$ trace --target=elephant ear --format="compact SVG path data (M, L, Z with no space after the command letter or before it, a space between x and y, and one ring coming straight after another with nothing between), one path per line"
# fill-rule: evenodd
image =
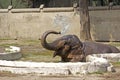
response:
M64 46L66 42L66 40L64 40L60 41L57 45L56 44L57 50Z
M67 58L74 58L76 56L72 54L68 54Z
M54 52L53 57L55 57L57 55L61 56L66 54L67 52L70 48L70 46L68 45L64 45L63 49L59 49L61 50L61 52L57 51Z
M53 55L53 58L58 54L56 50Z
M65 55L70 49L70 46L68 45L64 45L63 51L61 52Z
M71 49L76 49L82 47L78 44L76 44L76 45L71 47Z
M80 62L78 61L82 62L85 62L86 60L84 55L82 53L81 55L69 54L67 58L71 59L71 62Z

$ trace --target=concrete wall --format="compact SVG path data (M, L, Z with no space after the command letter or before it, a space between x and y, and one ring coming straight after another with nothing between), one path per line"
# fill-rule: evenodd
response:
M20 39L39 39L44 32L48 30L52 30L61 31L62 27L60 25L56 25L54 21L58 15L62 17L65 17L69 25L69 28L67 34L70 34L68 33L79 35L79 15L75 15L74 11L73 13L73 8L69 8L65 9L62 8L58 9L53 9L55 8L49 9L47 8L41 11L38 9L13 9L10 11L6 11L8 10L1 11L0 16L0 38L17 39L15 38Z
M54 21L56 17L56 16L60 15L61 17L65 17L69 26L68 31L64 34L74 34L79 36L79 32L80 30L79 25L80 27L79 20L79 15L74 12L74 9L69 7L70 8L47 8L41 9L37 8L33 9L14 9L10 10L6 9L0 9L0 38L3 39L39 39L44 32L48 30L53 30L60 31L61 29L60 25L56 25L58 26L57 28ZM91 30L92 38L97 41L120 41L120 34L119 36L120 28L120 22L119 24L120 18L120 14L119 16L120 10L93 10L95 11L90 11L91 26Z
M120 10L103 10L101 11L90 11L91 26L91 28L92 38L97 41L120 41L120 33L119 35L120 29Z

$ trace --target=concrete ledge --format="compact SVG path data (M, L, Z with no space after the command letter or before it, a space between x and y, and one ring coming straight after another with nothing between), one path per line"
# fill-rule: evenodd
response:
M97 57L101 57L106 59L111 62L120 62L120 53L103 53L105 54L102 53L100 54L92 54L92 56Z
M0 60L17 60L21 58L22 56L21 52L19 51L21 51L19 47L11 46L7 48L5 48L5 52L4 53L0 53Z
M43 12L73 12L74 10L74 8L73 7L69 7L67 8L43 8Z
M0 13L8 13L8 9L0 9Z
M11 53L0 53L0 60L17 60L21 58L22 56L23 55L19 52L15 52Z
M10 71L11 73L20 74L30 74L35 73L33 74L47 75L68 75L69 73L68 69L62 68L64 69L60 68L49 68L51 67L47 68L42 67L44 68L40 67L42 68L37 67L39 68L33 68L35 67L31 68L23 68L9 67L0 67L0 71Z
M45 8L41 9L39 8L35 8L21 9L11 9L10 11L13 13L23 13L28 12L26 13L33 12L42 12L40 11L45 12L73 12L74 10L74 8L72 7L69 7L65 8ZM2 11L3 13L4 10L3 8L3 10L1 9L0 13ZM7 9L7 11L8 11L8 10Z
M78 62L74 63L70 62L66 63L54 63L50 62L52 63L38 62L31 62L15 61L10 61L0 60L0 71L9 71L13 73L22 74L31 73L43 75L77 75L91 73L98 72L102 72L113 71L113 67L106 59L94 57L92 56L88 56L88 62Z
M14 13L19 13L32 12L40 12L40 9L38 8L31 8L29 9L11 9L11 12Z

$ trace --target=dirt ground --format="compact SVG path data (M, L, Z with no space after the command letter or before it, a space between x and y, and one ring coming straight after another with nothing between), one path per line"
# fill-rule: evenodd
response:
M0 80L120 80L120 70L119 69L115 69L118 71L114 73L109 73L97 74L93 73L95 74L91 74L76 76L41 76L37 74L25 74L23 75L13 74L5 72L0 72Z
M113 63L113 64L115 68L116 72L98 73L100 72L96 73L93 73L85 75L73 76L72 75L68 76L62 76L64 75L60 76L41 76L38 74L21 74L23 75L17 74L13 74L9 72L0 72L0 80L120 80L120 64L119 62L117 63ZM26 40L28 41L18 40L0 40L0 52L3 52L5 47L7 47L11 45L13 46L17 46L21 47L23 56L24 57L19 60L32 61L39 61L37 62L45 61L57 61L55 62L59 61L59 58L54 59L52 58L52 54L51 54L52 52L47 51L41 47L40 42L41 41ZM116 46L119 47L120 42L119 44L117 43L111 43L111 44ZM48 53L50 54L47 54ZM48 59L49 57L49 60Z

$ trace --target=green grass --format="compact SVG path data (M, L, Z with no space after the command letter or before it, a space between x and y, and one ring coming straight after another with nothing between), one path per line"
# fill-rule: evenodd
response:
M38 53L25 53L27 54L23 54L23 56L20 60L24 61L28 61L39 62L56 62L60 61L59 57L54 58L53 59L52 54L47 53L49 54L45 53L46 54Z
M120 62L112 62L112 64L116 67L120 67Z
M56 62L60 61L60 57L57 57L53 58L53 52L45 49L41 46L40 40L16 40L4 39L0 39L0 47L5 47L3 48L11 46L17 46L21 48L22 49L21 54L22 52L23 56L20 60L25 61L29 61L44 62ZM110 42L106 44L110 44L116 46L120 46L120 42ZM114 63L114 65L120 65L120 63Z
M96 71L98 72L88 73L91 74L102 74L106 72Z
M40 40L22 40L23 44L29 44L33 45L41 43L40 42Z
M120 42L109 42L108 44L118 47L116 46L120 46Z
M39 62L56 62L60 61L60 57L57 57L53 58L53 52L52 51L44 50L43 51L37 52L28 52L30 51L26 52L23 52L23 56L20 60L24 61L28 61Z
M40 40L10 40L6 39L8 40L0 39L0 46L6 47L11 46L23 46L28 45L26 46L33 45L40 45Z
M60 61L60 58L59 57L53 58L53 52L45 49L41 46L40 40L0 40L0 47L4 47L5 48L11 46L17 46L21 48L21 52L23 56L20 60L24 61L28 61L43 62L56 62Z
M19 46L19 44L13 43L11 44L0 44L0 46L4 47L15 46Z

